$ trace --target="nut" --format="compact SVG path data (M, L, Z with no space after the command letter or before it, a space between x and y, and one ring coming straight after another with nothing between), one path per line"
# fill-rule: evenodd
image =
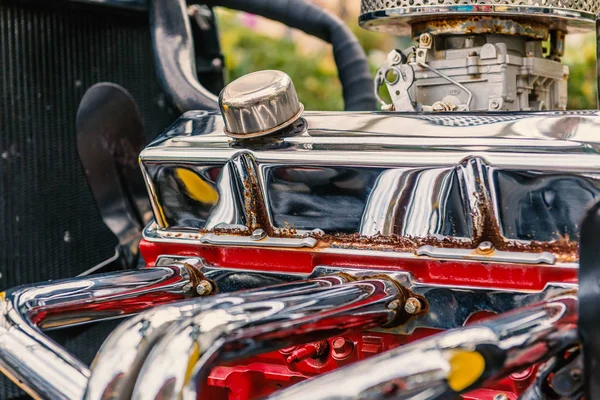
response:
M210 282L206 280L202 280L197 286L196 289L197 293L201 296L205 296L209 294L214 290L213 286Z
M265 231L263 229L259 228L253 231L250 237L250 239L254 241L258 241L264 239L267 235Z
M412 315L417 314L421 311L422 307L421 302L418 298L411 297L406 301L404 309L407 313Z
M481 254L488 254L494 251L494 246L491 242L487 241L485 241L480 243L477 249L477 252Z
M349 357L352 352L354 348L354 343L351 341L343 337L337 337L331 342L331 346L333 351L332 357L339 360Z

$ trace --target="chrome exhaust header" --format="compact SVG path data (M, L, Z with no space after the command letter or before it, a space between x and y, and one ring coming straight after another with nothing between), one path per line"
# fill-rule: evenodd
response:
M0 305L0 370L30 395L35 398L62 399L81 399L91 372L86 365L42 333L41 329L54 329L127 316L160 304L184 299L190 295L191 289L199 280L197 271L186 265L168 266L81 277L54 282L19 287L3 293Z
M368 279L363 281L344 283L338 286L319 288L286 297L243 303L229 308L201 312L193 317L176 323L158 340L144 362L133 391L132 399L190 399L202 398L202 387L210 371L218 361L228 361L240 359L290 346L323 339L354 329L368 329L384 326L393 322L402 307L389 306L392 302L404 299L402 292L390 279Z
M560 352L578 344L577 321L578 300L575 294L560 297L502 314L476 324L452 330L423 339L301 383L270 396L268 400L298 400L306 398L306 394L310 393L313 400L337 400L392 397L400 399L411 398L427 399L452 398L473 388L487 379L503 377L543 361ZM338 385L343 379L344 385Z
M84 398L88 400L101 400L129 398L131 394L143 362L154 345L165 336L173 323L179 320L188 320L193 317L213 311L220 312L225 309L253 302L311 293L317 289L338 285L347 281L345 277L339 275L277 285L247 291L230 295L218 295L200 300L194 299L154 308L124 322L112 332L100 349L91 367L92 372ZM183 358L189 358L186 353Z

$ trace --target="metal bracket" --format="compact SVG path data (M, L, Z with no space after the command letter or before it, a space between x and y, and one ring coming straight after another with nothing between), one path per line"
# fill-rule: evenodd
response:
M249 246L270 247L297 248L307 247L311 248L315 247L317 243L317 239L311 237L301 238L282 238L265 236L264 238L258 240L251 236L219 235L210 233L208 234L202 235L197 239L202 243L221 245Z
M144 238L150 241L167 241L173 243L188 243L192 242L215 245L224 245L258 247L293 248L312 248L316 246L319 241L313 237L288 238L284 237L273 237L267 236L261 228L254 231L249 235L245 235L221 233L207 233L203 234L187 231L162 230L158 229L156 223L153 222L148 225L144 231ZM261 235L259 231L263 231ZM237 227L237 225L232 226Z

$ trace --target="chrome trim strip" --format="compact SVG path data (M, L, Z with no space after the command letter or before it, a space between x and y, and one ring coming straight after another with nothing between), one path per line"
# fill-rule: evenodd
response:
M494 250L489 254L482 254L478 253L477 249L464 249L442 248L427 245L421 247L416 250L416 255L421 256L426 256L439 259L455 259L464 260L468 259L487 262L500 262L524 264L548 264L553 265L556 261L556 256L549 252L533 253L520 253Z

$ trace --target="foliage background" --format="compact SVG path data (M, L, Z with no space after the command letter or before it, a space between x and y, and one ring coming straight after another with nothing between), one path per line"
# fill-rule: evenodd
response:
M254 71L265 69L276 69L284 71L292 77L300 98L308 110L343 110L341 86L337 78L337 71L330 46L274 23L269 23L261 29L262 19L249 19L248 15L218 8L217 12L228 81ZM569 99L569 109L578 109L596 108L596 50L595 35L584 35L568 36L567 51L563 60L570 68ZM407 47L407 38L394 38L384 34L369 32L359 27L356 14L345 18L347 24L357 36L367 54L373 73L383 62L390 49Z

